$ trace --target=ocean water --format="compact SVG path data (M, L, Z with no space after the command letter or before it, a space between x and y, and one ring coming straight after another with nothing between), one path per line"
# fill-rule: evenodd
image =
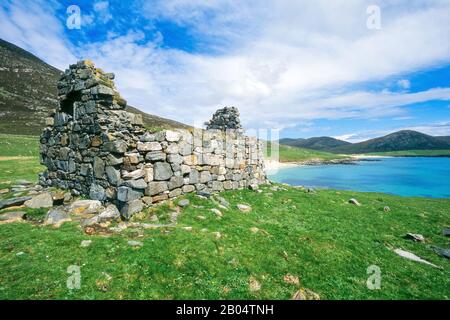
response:
M404 196L414 196L438 198L450 198L450 158L434 158L418 157L416 158L380 158L375 161L360 161L353 165L327 165L291 167L280 169L276 172L268 172L269 178L273 181L285 183L292 185L300 185L318 188L327 188L371 192L380 192Z

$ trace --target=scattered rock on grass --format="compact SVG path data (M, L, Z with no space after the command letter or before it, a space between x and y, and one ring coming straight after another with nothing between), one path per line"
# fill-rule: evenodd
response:
M24 179L20 179L15 182L19 185L30 185L33 183L29 181Z
M85 240L81 241L80 247L84 247L82 248L88 247L92 244L92 240Z
M206 197L204 198L209 198L211 197L211 193L210 192L202 191L198 191L197 194L199 196Z
M434 246L430 247L439 255L445 258L450 259L450 249L445 249Z
M33 198L29 196L24 196L26 197L19 197L3 200L0 201L0 210L8 207L17 206L23 205L25 202Z
M305 288L301 288L293 295L292 300L320 300L320 295L310 290Z
M26 207L35 209L42 208L49 208L53 206L53 199L51 194L47 192L34 196L32 199L26 201L24 204Z
M109 204L104 210L99 213L98 218L99 222L101 223L109 221L119 220L120 218L120 213L116 206L112 204Z
M17 211L15 212L8 212L0 215L0 222L7 223L15 222L23 220L24 215L25 217L26 212L21 211Z
M409 260L425 264L438 268L437 266L421 258L410 252L400 249L394 249L394 252L400 256Z
M424 236L420 234L408 233L407 233L405 237L407 239L408 239L419 242L424 242L425 240Z
M362 206L361 205L356 199L352 198L353 199L349 199L348 203L351 204L358 206Z
M237 207L240 211L245 212L250 212L252 210L251 206L243 204L238 204Z
M69 208L70 211L75 214L93 214L98 212L102 209L103 209L101 202L97 200L78 200L74 202L73 202Z
M298 285L300 284L299 278L296 276L289 274L288 274L283 277L284 282L289 284Z
M129 245L133 247L142 247L143 245L143 243L139 241L131 240L130 240L126 243Z
M251 292L256 292L260 290L261 288L261 284L252 276L250 276L249 281L249 288Z
M250 231L255 234L259 232L259 229L257 227L253 227L249 229L251 230Z
M212 208L211 211L219 218L221 218L223 216L220 210L216 209L217 208Z
M443 231L443 235L449 237L450 235L450 228L444 228Z
M44 221L44 225L52 225L55 227L59 227L62 223L66 222L71 221L71 219L67 212L65 211L63 207L57 207L48 211L45 217Z
M178 202L178 206L183 207L185 207L189 205L190 203L191 202L187 199L182 199Z
M215 198L220 205L224 207L228 208L230 207L230 203L224 198L220 196L216 196Z
M2 195L8 193L9 193L10 190L8 189L0 189L0 195Z
M389 206L385 206L383 209L384 212L390 212L391 210Z

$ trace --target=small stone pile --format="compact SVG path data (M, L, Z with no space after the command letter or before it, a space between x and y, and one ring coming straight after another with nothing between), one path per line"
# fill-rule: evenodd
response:
M60 108L47 119L47 127L42 134L40 150L42 162L48 170L40 175L40 184L45 187L57 187L63 189L69 189L74 196L85 195L104 204L111 203L115 204L123 217L127 219L147 206L194 191L212 192L249 187L255 188L266 181L262 143L255 138L244 136L242 130L178 130L169 130L151 133L143 129L142 116L125 111L126 102L115 89L113 74L104 72L96 67L89 61L80 61L65 71L58 84ZM226 108L218 111L216 118L227 122L227 128L240 128L237 108Z
M224 131L228 129L242 129L239 117L240 115L238 109L235 107L226 107L217 110L213 115L212 119L205 123L207 130L220 130Z

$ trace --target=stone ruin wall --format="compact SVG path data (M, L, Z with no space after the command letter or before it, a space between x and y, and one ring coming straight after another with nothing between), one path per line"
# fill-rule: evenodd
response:
M58 84L60 107L47 120L47 126L41 135L40 146L41 161L48 169L40 175L40 184L44 186L54 186L63 189L70 189L73 195L86 195L92 199L116 204L126 220L146 206L191 192L215 192L256 186L267 181L264 169L263 144L255 138L245 136L242 129L216 130L218 129L169 130L151 133L143 128L142 116L125 111L126 102L115 89L113 74L103 72L88 61L80 61L65 71Z

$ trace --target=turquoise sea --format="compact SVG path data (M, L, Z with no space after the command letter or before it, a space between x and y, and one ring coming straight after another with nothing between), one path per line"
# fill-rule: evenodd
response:
M409 158L380 158L375 161L359 161L354 164L305 166L292 167L280 169L276 172L268 172L269 178L273 181L295 185L299 185L318 188L327 188L371 192L380 192L404 196L414 196L438 198L450 198L450 158L429 158L425 157Z

